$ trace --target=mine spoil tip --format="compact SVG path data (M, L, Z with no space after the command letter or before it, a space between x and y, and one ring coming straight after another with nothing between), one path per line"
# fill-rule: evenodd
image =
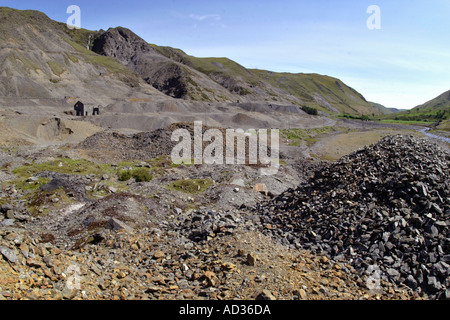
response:
M379 266L379 276L398 285L403 285L421 294L426 294L433 298L450 299L449 284L450 257L447 242L450 213L448 174L449 170L449 153L428 140L407 136L386 137L378 143L352 154L337 162L324 167L306 184L282 194L267 204L260 207L263 222L282 227L266 229L282 242L295 247L301 247L317 253L324 253L336 261L349 261L362 275L372 265Z

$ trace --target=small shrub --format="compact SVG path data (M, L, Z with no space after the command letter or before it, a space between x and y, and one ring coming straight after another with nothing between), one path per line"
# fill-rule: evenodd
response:
M302 106L301 109L308 114L311 115L317 116L318 114L318 110L312 107L304 106Z
M118 173L118 177L119 181L123 181L122 182L130 180L132 176L132 172L129 170L123 170L125 171L121 171Z
M142 169L138 169L134 170L132 176L135 178L136 182L148 182L152 180L153 178L147 170L140 168Z
M118 175L118 179L123 182L128 181L132 178L134 178L136 182L148 182L152 180L153 178L151 174L146 170L142 168L138 169L132 170L124 170L119 172Z

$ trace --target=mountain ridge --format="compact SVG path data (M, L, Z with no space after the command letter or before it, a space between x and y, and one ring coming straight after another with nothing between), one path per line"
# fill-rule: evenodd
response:
M92 31L84 29L68 29L64 23L53 21L42 12L29 10L25 11L0 7L0 39L4 40L0 56L4 62L0 66L0 80L4 87L0 94L5 97L30 98L85 97L90 101L106 104L112 103L114 99L135 98L154 96L158 99L173 98L189 101L234 103L239 102L253 102L285 104L313 107L327 114L381 114L377 108L373 108L360 93L336 78L315 74L301 74L279 73L263 70L248 69L227 58L199 58L190 56L180 49L159 46L148 43L130 30L122 27L111 28L107 30Z

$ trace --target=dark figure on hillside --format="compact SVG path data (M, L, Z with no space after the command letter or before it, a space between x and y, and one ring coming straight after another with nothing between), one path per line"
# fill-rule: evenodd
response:
M76 111L76 115L79 116L84 116L84 104L81 102L79 101L75 104L74 109Z
M100 115L100 106L96 107L94 107L93 110L93 116L98 115Z

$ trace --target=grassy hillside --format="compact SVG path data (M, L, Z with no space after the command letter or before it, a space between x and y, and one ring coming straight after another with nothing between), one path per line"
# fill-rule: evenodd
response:
M273 86L281 89L300 99L305 104L311 107L315 107L325 112L339 114L343 113L359 115L364 114L378 114L379 112L370 105L361 94L346 85L338 79L327 76L316 74L302 74L278 73L262 70L251 70L260 80L268 82Z
M448 120L450 119L450 91L447 91L436 98L429 101L412 109L393 114L377 117L374 119L386 122L392 122L418 124L437 127L438 126L443 130L449 130Z
M439 130L450 131L450 120L444 120L438 125L437 129Z
M152 45L163 55L193 68L205 74L231 92L243 97L247 96L254 100L274 102L284 101L290 103L309 106L324 112L333 114L378 115L384 113L378 108L373 106L359 93L338 79L317 74L302 74L278 73L264 70L248 69L237 63L227 58L199 58L187 55L182 50Z
M373 108L375 108L381 112L383 114L392 114L397 112L399 111L395 111L395 109L386 108L386 107L380 104L373 102L369 102Z

